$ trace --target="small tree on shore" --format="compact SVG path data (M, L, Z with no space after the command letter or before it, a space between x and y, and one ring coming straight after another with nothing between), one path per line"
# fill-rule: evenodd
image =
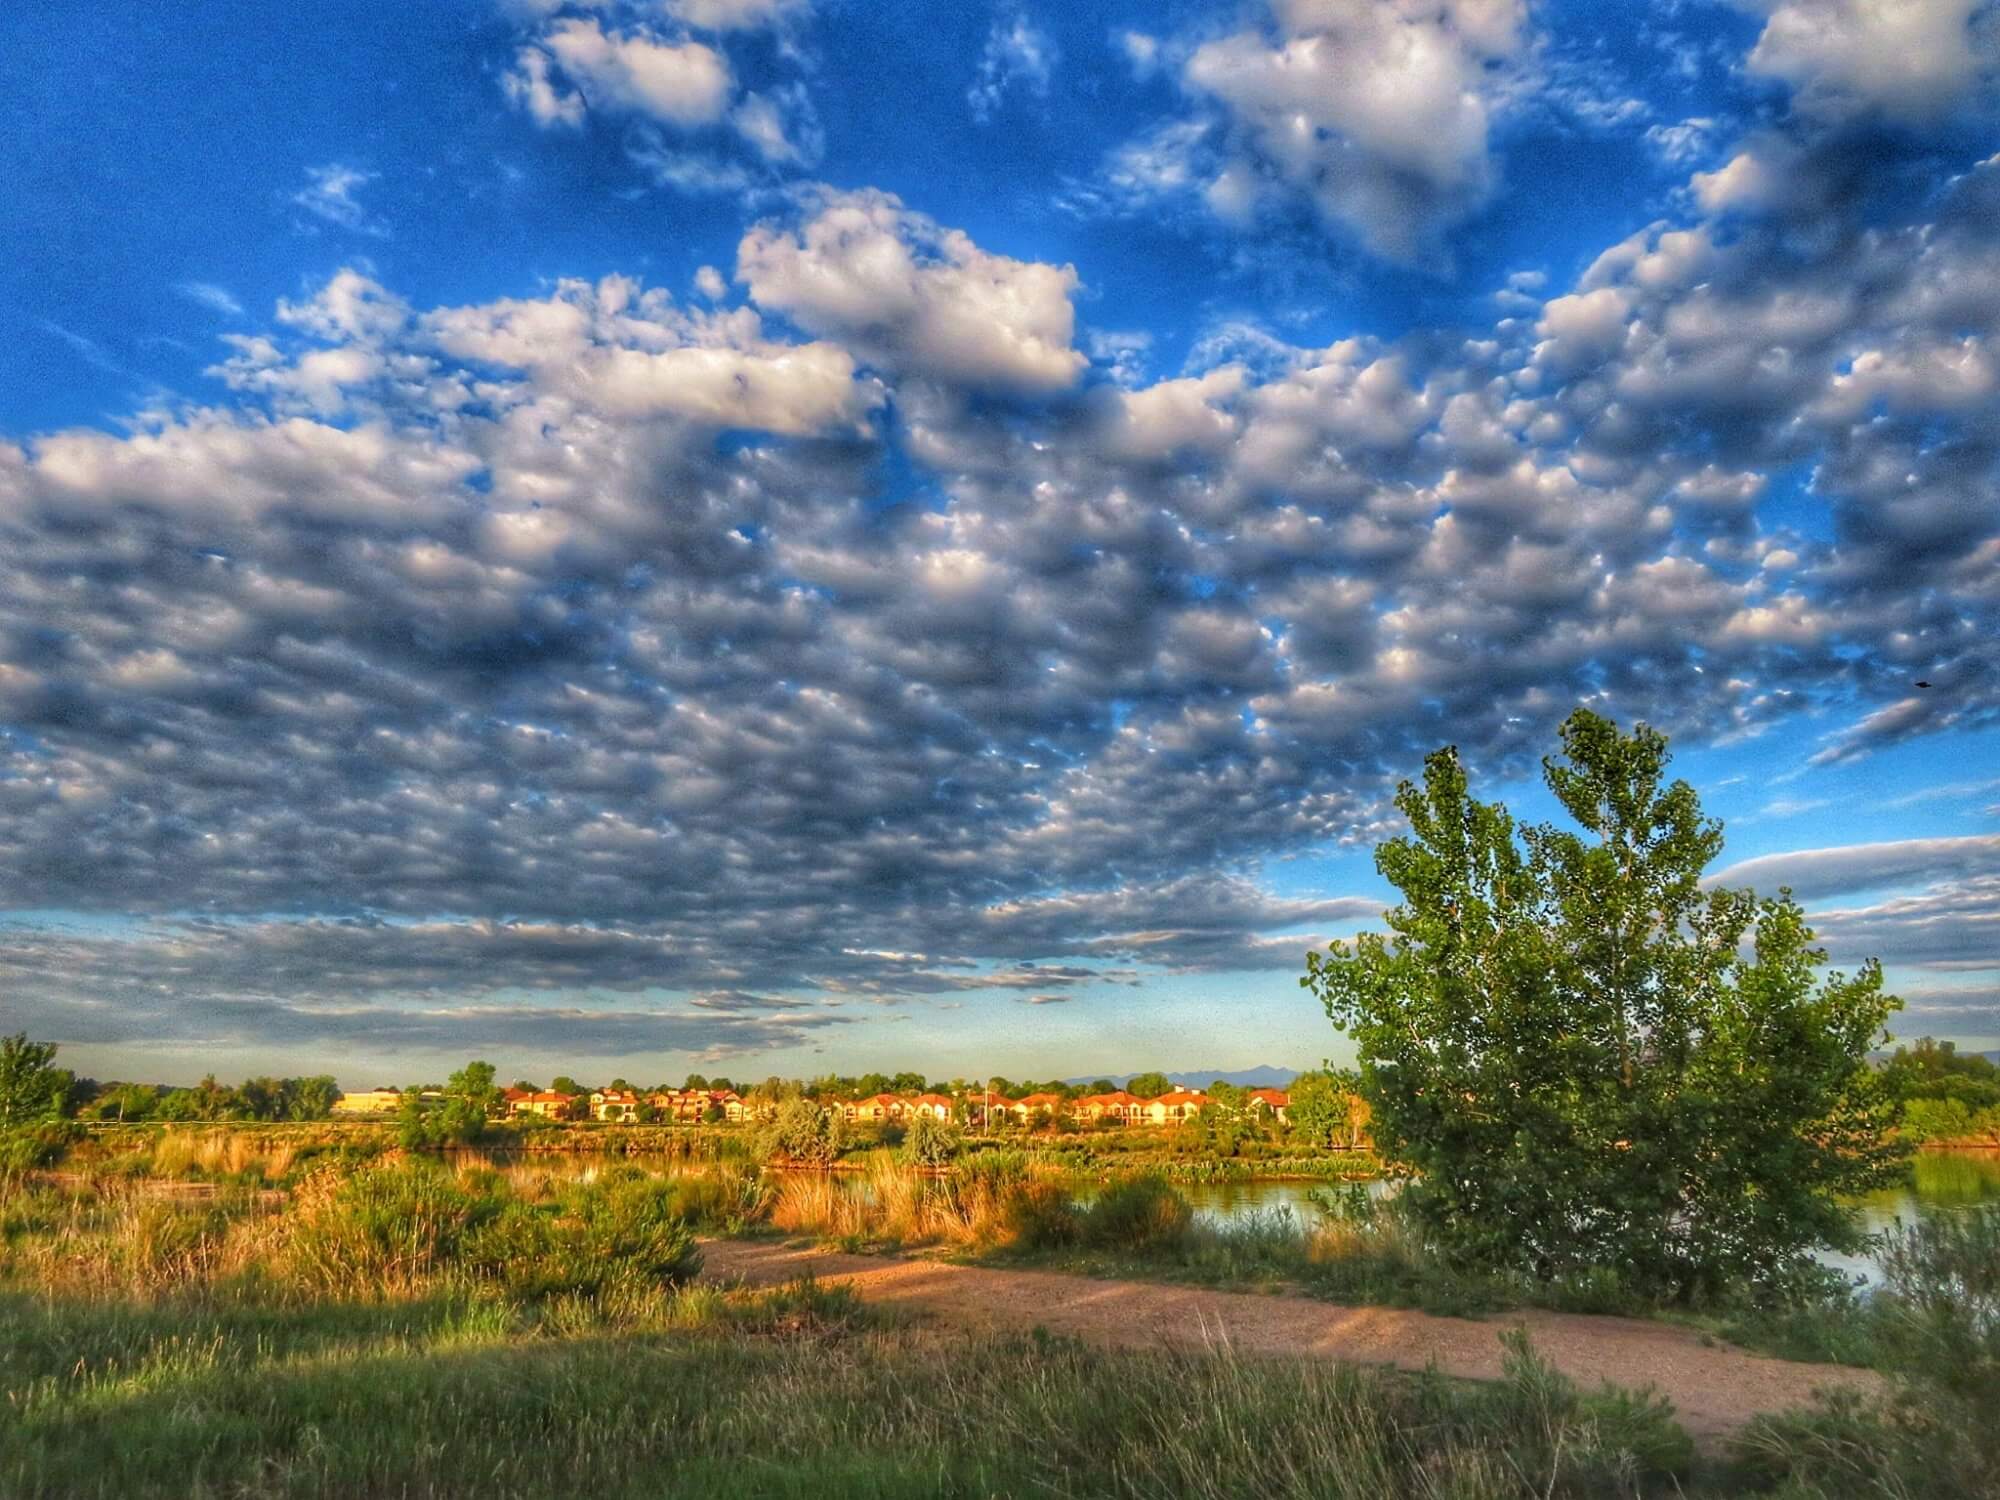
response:
M55 1067L56 1044L30 1042L24 1032L0 1037L0 1130L61 1118L68 1101L74 1078L68 1070Z
M1303 980L1356 1045L1375 1143L1410 1180L1404 1199L1422 1222L1463 1261L1550 1277L1588 1268L1617 1268L1646 1293L1691 1298L1735 1281L1772 1282L1801 1267L1814 1247L1856 1248L1861 1230L1844 1198L1892 1180L1901 1156L1887 1136L1895 1105L1867 1061L1896 1002L1872 960L1855 975L1817 974L1825 958L1788 892L1775 899L1700 885L1723 837L1685 781L1665 785L1666 740L1643 725L1627 737L1612 722L1581 709L1562 726L1563 758L1544 761L1546 783L1582 832L1547 825L1519 830L1503 806L1474 801L1455 750L1432 754L1421 787L1405 782L1396 799L1412 831L1379 847L1376 867L1404 898L1386 917L1391 936L1367 935L1310 956Z
M837 1158L846 1143L846 1127L843 1115L837 1107L824 1107L806 1098L793 1098L781 1106L765 1140L765 1155L792 1162L825 1165Z

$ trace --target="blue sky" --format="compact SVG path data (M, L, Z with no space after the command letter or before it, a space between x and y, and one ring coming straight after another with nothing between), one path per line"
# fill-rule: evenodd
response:
M1314 1062L1343 1048L1294 981L1305 944L1362 928L1387 893L1370 866L1395 781L1448 741L1520 812L1549 816L1533 765L1577 702L1664 727L1751 882L1797 886L1838 963L1879 954L1910 1005L1898 1028L2000 1045L2000 258L1995 6L1974 1L1670 0L1624 9L1515 0L1295 0L1227 6L865 5L817 0L505 0L494 5L375 5L277 27L261 5L18 7L1 17L0 234L0 989L21 1020L101 1076L333 1068L349 1084L421 1074L474 1050L515 1071L1044 1073Z

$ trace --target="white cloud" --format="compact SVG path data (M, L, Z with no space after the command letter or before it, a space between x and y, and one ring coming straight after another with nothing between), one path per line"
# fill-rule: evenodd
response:
M1916 839L1805 850L1762 856L1730 865L1707 878L1706 884L1733 887L1748 886L1769 894L1783 885L1803 899L2000 872L2000 834Z
M1073 384L1088 362L1074 347L1074 268L1019 260L984 251L963 233L906 210L892 194L861 192L825 196L797 229L766 223L749 230L739 245L737 275L760 305L781 312L813 332L841 339L873 360L950 381L1031 390L1056 390Z
M813 0L665 0L665 9L673 16L691 26L712 31L752 30L780 24L802 18L810 12Z
M1648 127L1644 137L1663 160L1677 164L1689 161L1703 154L1708 148L1717 125L1716 119L1708 117L1692 117L1671 125L1657 124Z
M1803 108L1817 114L1841 116L1873 111L1908 120L1928 119L1953 108L1992 63L1991 32L1973 26L1975 13L1991 10L1989 0L1738 0L1747 8L1767 14L1769 19L1748 59L1749 70L1789 83Z
M319 219L353 232L379 237L388 235L387 227L370 215L355 195L358 190L378 178L379 174L335 163L307 169L308 185L293 195L290 201Z
M1239 129L1246 164L1224 174L1221 203L1240 213L1254 165L1310 199L1326 218L1352 229L1376 253L1402 260L1416 256L1436 229L1467 213L1487 194L1494 176L1488 150L1489 126L1509 84L1509 67L1522 56L1527 13L1522 0L1381 0L1371 5L1344 0L1276 0L1277 37L1247 30L1200 46L1185 65L1188 85L1221 100Z
M1135 77L1142 80L1151 77L1159 66L1161 47L1159 39L1150 34L1128 29L1114 34L1114 43L1124 55Z
M1030 23L1024 13L998 16L991 25L981 56L975 80L966 95L975 119L984 122L992 118L1009 91L1018 88L1034 97L1046 97L1058 54L1050 37Z
M240 317L244 309L234 296L226 289L216 284L203 282L183 282L175 285L174 290L181 296L226 316Z
M663 122L683 127L712 123L724 116L734 87L733 75L723 55L699 41L667 42L644 28L608 33L595 18L566 18L541 31L533 46L521 49L514 69L502 80L510 98L544 126L581 124L585 107L633 112ZM574 88L564 92L553 79L551 64Z
M824 138L804 88L792 84L763 93L747 92L731 113L731 124L765 162L780 166L809 167L816 164L824 148Z

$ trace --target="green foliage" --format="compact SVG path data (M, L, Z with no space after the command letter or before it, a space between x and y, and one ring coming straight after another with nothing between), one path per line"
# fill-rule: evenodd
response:
M1090 1246L1150 1255L1177 1248L1186 1242L1192 1221L1192 1211L1186 1200L1161 1175L1141 1174L1112 1183L1104 1188L1082 1217L1081 1238Z
M74 1122L57 1119L0 1130L0 1177L32 1171L53 1165L61 1160L70 1147L85 1136L83 1128Z
M436 1102L424 1100L420 1090L410 1089L403 1094L398 1116L398 1140L407 1149L461 1147L476 1144L487 1134L489 1116L486 1108L475 1098L453 1093Z
M847 1143L846 1123L840 1111L801 1097L791 1099L781 1106L764 1138L764 1154L770 1158L804 1164L825 1165L837 1158Z
M163 1098L160 1091L150 1086L134 1083L117 1083L104 1090L89 1106L88 1114L97 1120L127 1122L142 1121L152 1116Z
M947 1166L962 1153L964 1146L963 1132L954 1124L920 1112L909 1122L902 1145L903 1158L915 1165L930 1168Z
M493 1063L474 1059L448 1077L443 1091L452 1098L465 1100L484 1115L491 1115L498 1107L502 1091L497 1084L497 1074Z
M30 1042L24 1032L0 1037L0 1133L62 1117L74 1082L73 1073L53 1066L58 1049L55 1044Z
M1405 782L1396 801L1413 830L1377 850L1377 867L1404 899L1387 917L1393 936L1368 935L1309 957L1305 984L1356 1044L1375 1143L1411 1178L1404 1198L1423 1225L1466 1264L1551 1279L1617 1266L1642 1293L1691 1299L1739 1282L1774 1283L1819 1245L1856 1248L1862 1231L1843 1197L1893 1181L1901 1156L1887 1136L1895 1104L1866 1062L1896 1001L1882 992L1879 966L1815 980L1822 959L1794 902L1699 885L1722 840L1685 781L1664 785L1665 739L1643 726L1627 737L1611 722L1581 709L1562 726L1565 760L1545 762L1546 782L1583 833L1546 826L1518 830L1503 806L1474 801L1455 750L1430 756L1421 788Z
M1175 1086L1163 1072L1150 1071L1135 1075L1127 1085L1127 1090L1138 1097L1152 1099L1173 1091Z
M2000 1431L1992 1419L2000 1407L2000 1205L1927 1213L1914 1225L1899 1225L1887 1235L1880 1255L1886 1283L1871 1308L1875 1358L1896 1376L1888 1399L1864 1399L1854 1392L1829 1393L1813 1409L1753 1421L1733 1445L1747 1479L1797 1496L1867 1496L1890 1500L1919 1493L1931 1500L1985 1500L2000 1491Z
M1066 1185L1046 1179L1036 1178L1015 1181L1004 1190L1000 1216L1002 1236L1009 1247L1022 1250L1053 1250L1074 1244L1081 1234L1081 1220Z
M700 1258L673 1184L637 1171L607 1173L598 1183L569 1183L553 1202L531 1203L513 1195L497 1177L456 1176L428 1163L408 1163L362 1170L308 1201L290 1227L287 1270L322 1294L353 1296L416 1289L438 1281L494 1288L530 1300L570 1295L598 1296L616 1287L677 1286L699 1271Z

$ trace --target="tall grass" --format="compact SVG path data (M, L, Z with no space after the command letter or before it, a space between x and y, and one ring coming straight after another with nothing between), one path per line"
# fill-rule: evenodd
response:
M806 1285L732 1302L683 1293L671 1313L640 1325L524 1326L502 1310L436 1302L276 1311L228 1304L167 1320L140 1308L0 1301L0 1492L12 1497L240 1497L537 1496L556 1490L612 1499L686 1491L799 1497L1114 1496L1424 1497L1476 1500L1685 1494L1690 1472L1686 1444L1659 1405L1610 1393L1584 1394L1521 1351L1505 1384L1483 1390L1375 1371L1240 1360L1226 1351L1106 1353L1047 1337L997 1339L871 1327L847 1300Z
M1887 1404L1865 1405L1851 1396L1826 1398L1815 1410L1759 1419L1748 1427L1737 1445L1745 1471L1761 1482L1789 1486L1788 1495L1954 1499L2000 1495L2000 1262L2000 1204L1931 1213L1889 1232L1880 1252L1885 1285L1866 1305L1867 1331L1876 1361L1895 1375L1894 1395Z

